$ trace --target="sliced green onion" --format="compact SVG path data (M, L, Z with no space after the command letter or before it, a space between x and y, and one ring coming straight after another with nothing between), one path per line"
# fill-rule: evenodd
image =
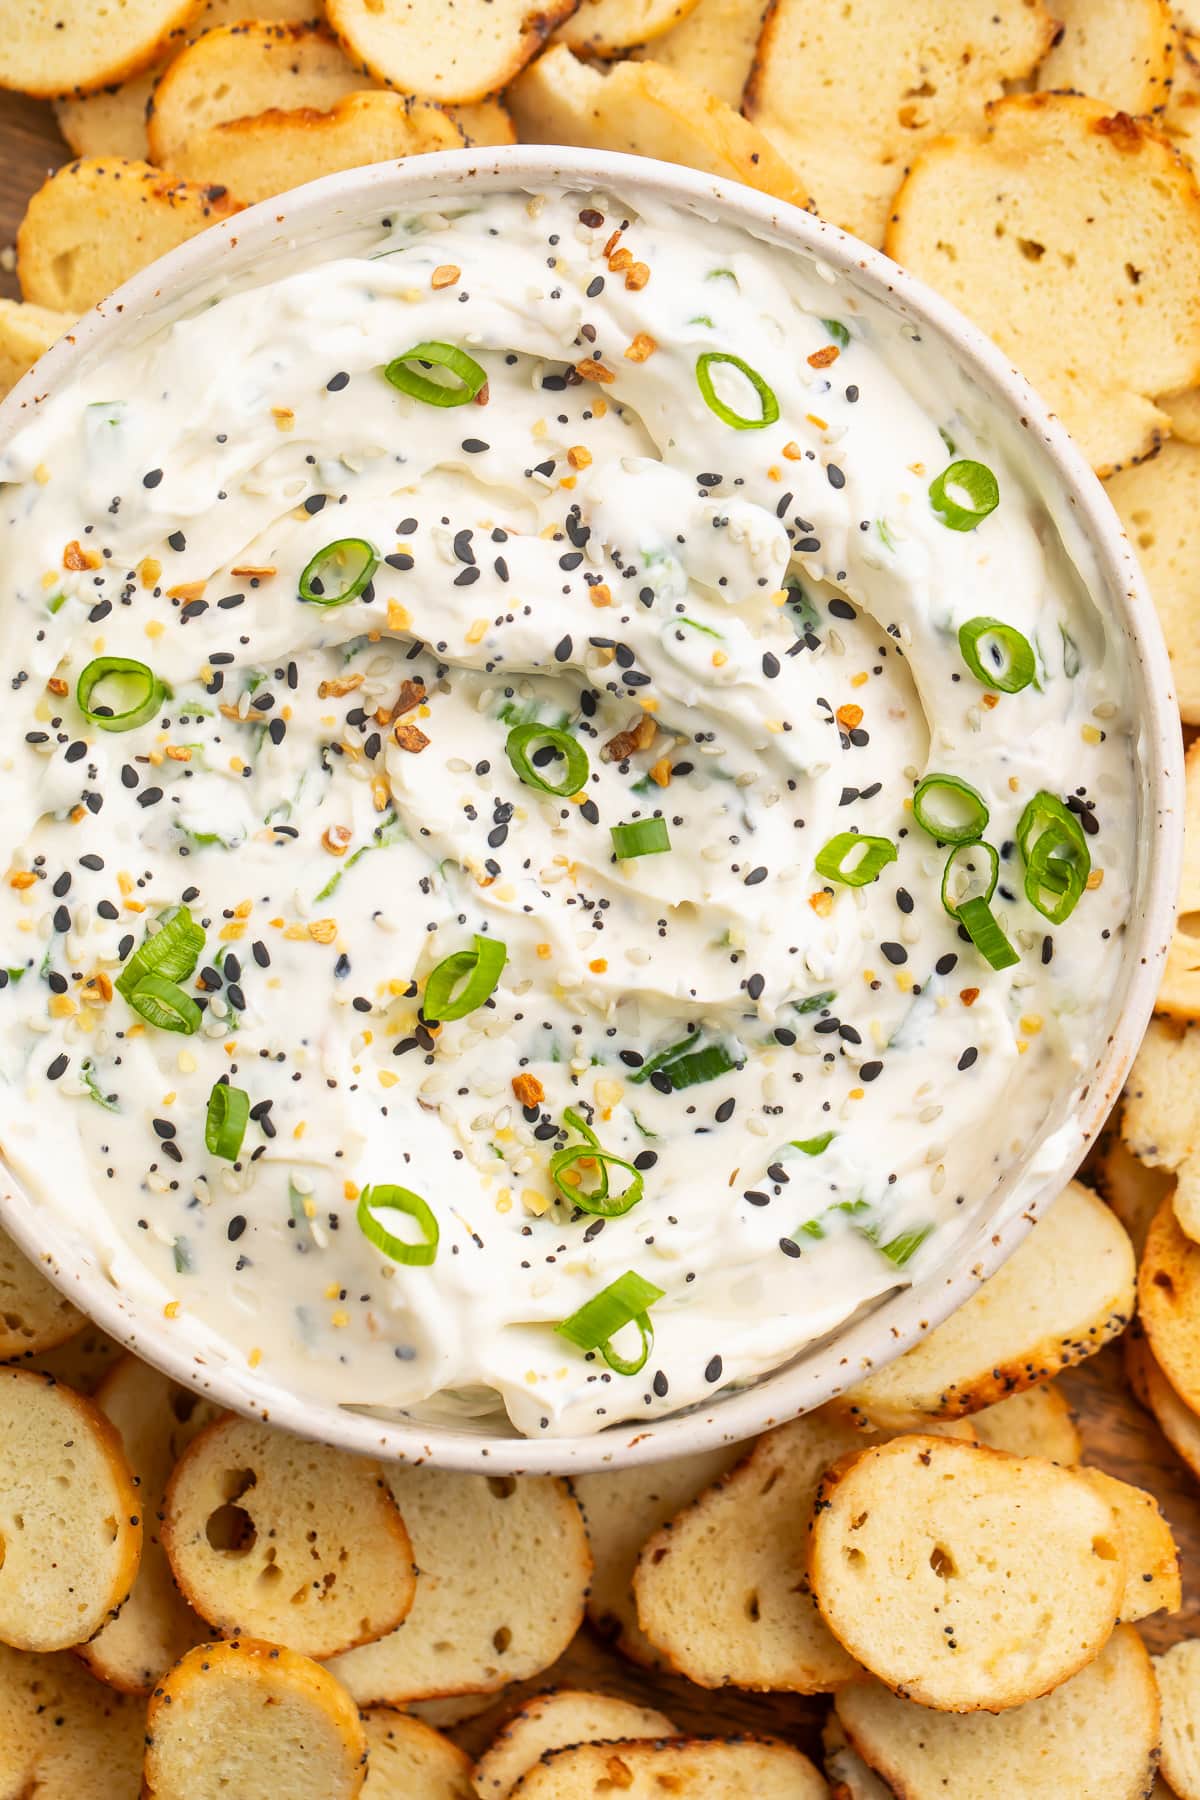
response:
M804 1000L793 1003L794 1010L799 1014L806 1014L821 1010L831 1004L837 997L835 990L824 990L806 997Z
M863 886L876 879L887 865L897 859L898 853L896 846L888 838L858 834L846 831L830 839L817 854L814 861L817 872L824 877L855 888Z
M1036 678L1036 660L1034 650L1028 639L1014 627L990 617L978 615L959 628L958 637L962 657L973 676L985 686L1006 694L1020 692Z
M367 540L359 538L345 538L331 542L316 553L303 570L299 582L299 598L305 602L328 607L339 606L359 597L364 591L378 567L379 554Z
M621 860L631 859L644 855L669 851L671 846L668 828L665 820L660 816L616 825L610 828L614 855Z
M428 977L421 1008L426 1018L445 1023L459 1020L483 1005L495 990L506 962L507 952L505 943L494 938L475 934L474 949L455 952L437 964Z
M126 996L131 1007L154 1028L191 1035L198 1031L202 1018L201 1009L193 999L174 983L157 975L151 974L143 976L134 989Z
M850 344L850 331L844 323L836 319L823 319L821 322L829 335L840 347L845 348Z
M627 1271L595 1295L554 1329L583 1352L598 1351L611 1369L618 1374L635 1375L644 1367L653 1344L653 1331L647 1309L664 1296L662 1291L633 1271ZM612 1350L611 1339L628 1324L636 1324L641 1334L641 1356L633 1362L625 1359Z
M127 1000L146 975L154 974L171 982L187 978L193 972L205 942L205 932L193 918L186 905L166 910L161 916L158 930L144 938L142 944L130 955L115 983L117 989Z
M723 1044L711 1044L691 1054L685 1054L660 1066L658 1072L666 1077L676 1092L717 1078L742 1066Z
M777 421L781 415L777 397L761 375L740 358L729 353L709 352L698 357L695 367L696 379L703 398L710 410L724 423L738 430L760 429ZM761 407L761 415L754 419L737 413L717 396L710 370L715 365L730 365L737 369L751 384L757 393Z
M214 1083L208 1100L205 1130L205 1144L209 1153L232 1162L236 1161L241 1149L249 1116L250 1104L248 1092L222 1081Z
M976 947L994 969L1001 970L1019 962L1019 955L1003 931L986 900L978 897L964 901L957 909L957 917Z
M981 463L966 458L953 462L933 480L929 489L931 506L948 528L959 531L972 530L996 509L1000 498L998 482L992 470Z
M418 344L389 363L384 370L385 379L402 393L421 402L440 407L454 407L473 402L488 382L486 370L462 349L444 342L427 341ZM443 368L455 379L451 382L437 381L407 366L412 362Z
M1091 868L1091 858L1079 819L1054 795L1042 790L1029 801L1018 824L1017 837L1026 864L1025 893L1038 912L1056 925L1070 916L1086 888Z
M587 780L590 765L586 750L569 732L551 726L534 723L516 724L507 736L505 748L510 763L521 782L538 791L560 798L566 798L579 792ZM564 764L562 780L557 784L549 780L532 762L530 751L535 746L547 746L558 753Z
M990 903L998 879L999 857L995 847L982 841L973 844L956 845L946 862L941 883L941 897L944 908L951 916L957 916L961 905L976 896Z
M564 1115L566 1123L586 1140L582 1144L568 1145L551 1155L548 1168L551 1180L561 1196L582 1211L607 1218L622 1216L641 1199L644 1191L644 1178L632 1163L601 1147L594 1132L575 1109L568 1108ZM565 1180L565 1172L582 1162L594 1164L598 1184L590 1192ZM630 1179L620 1194L613 1196L609 1190L608 1171L609 1167L623 1169Z
M918 824L932 837L942 843L961 844L974 842L980 838L989 821L989 809L978 791L960 778L935 772L923 778L916 788L913 798L913 814Z
M155 715L168 691L149 666L139 661L115 656L101 656L88 663L79 676L76 689L76 701L80 711L89 722L108 732L124 732L142 725ZM101 684L113 683L125 704L116 711L117 701L107 702L95 693ZM94 697L99 703L93 706Z
M692 1050L698 1042L698 1034L694 1033L649 1058L628 1076L630 1084L642 1084L655 1072L685 1052Z
M805 1140L791 1140L791 1146L809 1157L815 1157L823 1153L837 1134L831 1130Z
M406 1188L389 1184L365 1186L359 1198L355 1219L361 1232L375 1247L395 1262L411 1266L429 1266L435 1262L440 1236L440 1229L436 1218L426 1201ZM373 1208L402 1212L411 1217L424 1235L424 1241L414 1243L398 1237L386 1229L373 1214Z
M898 1267L903 1267L932 1233L933 1227L928 1226L904 1233L886 1243L876 1243L878 1250Z

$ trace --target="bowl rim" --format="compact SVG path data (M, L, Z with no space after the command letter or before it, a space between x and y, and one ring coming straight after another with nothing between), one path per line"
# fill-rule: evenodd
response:
M1005 1261L1071 1177L1124 1083L1150 1015L1172 934L1182 852L1183 786L1182 736L1168 657L1146 584L1112 504L1064 427L997 347L957 309L884 255L837 228L765 193L656 159L554 146L520 145L437 153L334 173L221 220L138 273L95 307L42 358L0 405L0 443L6 441L94 347L221 271L223 257L241 275L256 254L267 260L297 240L311 242L317 221L354 223L411 196L485 188L534 192L561 184L693 208L812 255L888 307L926 323L993 400L1033 435L1095 556L1098 576L1128 641L1138 720L1138 757L1149 803L1140 827L1144 902L1127 935L1122 967L1126 995L1088 1088L1067 1124L1053 1134L1057 1156L1015 1206L1002 1200L951 1252L952 1262L854 1317L829 1339L744 1388L719 1392L709 1404L653 1420L621 1422L596 1435L539 1439L466 1433L453 1425L395 1420L306 1397L275 1380L195 1352L177 1326L132 1302L52 1224L0 1165L0 1222L54 1285L116 1340L171 1377L244 1414L361 1454L470 1472L570 1474L635 1466L742 1441L826 1401L902 1352L944 1319Z

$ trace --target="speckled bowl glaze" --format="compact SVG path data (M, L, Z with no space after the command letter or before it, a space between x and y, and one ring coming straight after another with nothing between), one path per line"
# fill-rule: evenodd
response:
M735 1442L815 1407L902 1351L959 1305L1007 1258L1075 1171L1123 1083L1149 1017L1173 926L1182 837L1182 746L1171 675L1155 614L1131 548L1101 487L1062 427L992 343L951 307L885 257L831 226L762 194L656 161L555 148L519 146L481 153L461 151L338 173L223 221L141 273L93 310L24 379L0 408L1 442L84 362L136 338L224 284L327 249L331 239L393 209L435 209L466 193L506 188L535 193L558 185L611 191L633 203L664 200L704 218L734 224L817 264L821 272L892 311L960 368L998 411L1071 549L1090 561L1093 582L1124 634L1139 729L1135 744L1139 798L1137 883L1121 975L1091 1065L1056 1107L1022 1165L975 1203L969 1229L921 1283L864 1309L841 1330L749 1387L716 1395L709 1404L651 1422L616 1425L599 1435L528 1442L488 1421L435 1425L315 1402L302 1391L262 1377L198 1340L187 1323L139 1309L111 1284L89 1247L21 1193L0 1162L0 1221L62 1291L104 1329L149 1362L230 1407L354 1451L468 1471L569 1473L631 1466Z

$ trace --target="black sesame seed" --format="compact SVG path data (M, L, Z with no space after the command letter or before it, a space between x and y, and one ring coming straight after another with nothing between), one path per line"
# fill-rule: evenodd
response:
M707 1364L704 1372L706 1381L710 1383L715 1383L720 1379L723 1372L723 1362L720 1355L714 1355Z
M891 964L899 966L905 964L908 959L908 952L901 944L885 940L880 946L882 953Z
M957 1064L958 1071L965 1071L974 1065L978 1058L978 1049L972 1045L963 1051Z

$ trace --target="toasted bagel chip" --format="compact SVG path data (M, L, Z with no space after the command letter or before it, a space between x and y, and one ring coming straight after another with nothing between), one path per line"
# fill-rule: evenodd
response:
M1140 1258L1151 1221L1163 1199L1174 1190L1174 1178L1167 1170L1149 1167L1130 1148L1123 1137L1123 1114L1119 1129L1114 1129L1112 1119L1103 1134L1098 1156L1091 1166L1096 1189L1127 1231L1136 1255Z
M867 1765L849 1743L835 1710L828 1715L822 1730L823 1765L830 1787L830 1800L894 1800L893 1791Z
M1200 1411L1200 1245L1184 1232L1178 1218L1178 1191L1174 1202L1164 1200L1151 1225L1139 1270L1138 1285L1139 1318L1152 1356L1181 1399L1192 1411Z
M362 1791L368 1800L478 1800L471 1778L471 1762L466 1753L431 1727L403 1713L385 1706L367 1709L362 1716L369 1751L367 1777Z
M301 1653L323 1658L382 1637L406 1618L413 1603L416 1584L412 1544L381 1467L368 1459L295 1437L259 1422L226 1415L193 1439L170 1477L163 1504L161 1540L178 1585L192 1606L225 1636L261 1636Z
M71 1653L31 1656L0 1644L0 1791L7 1800L85 1800L135 1800L140 1786L145 1715L143 1706L94 1680Z
M1043 89L1072 90L1103 101L1108 107L1135 115L1159 113L1165 108L1171 86L1174 53L1174 29L1168 0L1055 0L1054 13L1060 25L1059 37L1037 71L1037 86Z
M1179 1396L1158 1366L1143 1336L1130 1331L1125 1340L1125 1366L1130 1385L1138 1401L1152 1413L1162 1433L1178 1457L1196 1478L1200 1481L1200 1415L1192 1411Z
M1200 654L1193 623L1200 596L1197 553L1200 537L1194 510L1200 497L1200 446L1182 440L1165 444L1156 457L1115 474L1106 485L1145 574L1169 653L1180 711L1186 723L1200 723ZM1186 967L1177 971L1167 968L1158 1004L1161 1011L1200 1006L1200 980ZM1174 427L1173 400L1161 402ZM1192 973L1191 983L1180 977Z
M251 117L270 111L327 110L346 95L373 86L345 56L333 35L320 25L269 22L252 19L215 28L200 36L171 61L155 87L146 122L151 161L175 169L179 151L191 137L232 120Z
M621 151L657 158L737 181L801 206L808 205L807 186L799 170L789 165L758 130L729 107L673 71L649 61L616 63L607 72L578 60L560 44L538 59L516 82L507 97L522 141Z
M677 24L656 39L647 51L633 52L640 59L647 55L739 111L760 33L767 0L703 0Z
M1146 125L1089 98L1055 94L1012 95L988 106L986 135L944 137L921 152L894 201L884 245L889 253L930 283L990 334L1055 408L1099 474L1106 474L1153 451L1170 422L1149 396L1190 386L1200 377L1200 194L1193 175L1164 138Z
M825 1623L855 1659L896 1692L935 1710L958 1712L1015 1707L1050 1691L1098 1654L1114 1628L1126 1584L1122 1538L1111 1506L1084 1476L1042 1459L1014 1457L980 1446L914 1434L846 1456L820 1479L809 1544L809 1578Z
M601 1634L614 1638L622 1653L643 1666L654 1667L661 1659L638 1625L632 1583L638 1557L647 1539L744 1457L745 1444L648 1465L575 1477L572 1486L584 1514L595 1567L588 1602L588 1619Z
M402 92L446 103L467 103L487 98L509 84L556 28L576 10L577 0L457 0L451 31L439 0L413 0L403 7L382 7L377 0L327 0L328 16L349 57L381 81Z
M32 1356L64 1343L83 1328L86 1319L42 1274L4 1230L0 1228L0 1360ZM38 333L38 320L56 320L62 316L9 301L0 301L0 394L13 384L25 370L14 366L21 358L20 344L27 343L29 332ZM66 326L45 327L43 333L51 342ZM42 352L36 349L26 367Z
M1084 1467L1077 1471L1089 1481L1099 1496L1109 1504L1116 1519L1124 1555L1127 1580L1118 1615L1122 1623L1131 1623L1160 1610L1178 1612L1182 1599L1178 1551L1170 1526L1153 1494L1109 1475L1098 1468Z
M1200 37L1182 27L1178 30L1171 88L1162 128L1181 153L1194 164L1200 149Z
M750 1800L827 1800L827 1786L809 1759L789 1745L765 1738L695 1739L681 1741L586 1744L551 1752L512 1789L514 1800L605 1800L618 1794L625 1800L664 1800L667 1795L687 1796L687 1800Z
M88 1641L128 1598L137 1571L142 1541L142 1504L116 1430L90 1400L34 1371L0 1369L0 1444L3 1448L0 1481L0 1641L27 1651L54 1651Z
M448 114L437 106L377 90L350 94L325 112L303 109L290 112L275 111L213 127L190 138L175 155L175 163L193 182L218 182L249 204L342 169L439 150L462 148L464 135Z
M1174 1174L1176 1180L1169 1199L1181 1228L1194 1241L1200 1241L1200 1108L1196 1107L1200 1074L1200 1027L1152 1019L1130 1073L1121 1125L1123 1137L1132 1154L1148 1167Z
M866 1680L843 1689L836 1699L837 1714L854 1749L905 1800L940 1800L969 1794L972 1800L1050 1800L1142 1800L1153 1780L1159 1733L1159 1701L1150 1658L1134 1627L1118 1626L1100 1656L1049 1695L995 1715L983 1711L965 1715L936 1713L892 1693L881 1683Z
M1089 1189L1073 1181L1003 1266L948 1319L905 1354L847 1392L842 1399L878 1427L891 1430L918 1429L931 1417L952 1418L971 1414L1009 1395L1044 1381L1099 1350L1128 1323L1134 1304L1135 1266L1132 1248L1122 1226Z
M1068 1401L1055 1384L1049 1383L1019 1392L973 1415L972 1421L981 1442L990 1447L1019 1455L1044 1457L1067 1466L1079 1462L1082 1455L1082 1440Z
M411 1716L439 1731L449 1731L461 1724L476 1718L501 1703L504 1689L479 1693L467 1693L407 1702L404 1707L405 1716Z
M980 7L974 0L866 0L852 6L830 0L776 0L768 7L745 95L745 111L809 182L821 216L877 246L882 242L891 200L914 158L939 133L974 124L983 104L1003 94L1005 82L1031 73L1053 39L1052 17L1038 1L1006 0Z
M91 0L25 0L21 7L8 9L0 42L0 87L49 98L72 92L91 92L131 76L156 61L173 36L187 26L204 0L114 0L113 4L98 6Z
M78 316L151 261L240 208L224 189L197 187L146 165L114 159L81 159L63 166L31 198L17 235L17 271L25 300Z
M94 1325L87 1323L81 1331L53 1349L12 1359L13 1366L31 1368L86 1395L92 1395L105 1375L124 1353L123 1347Z
M562 1654L581 1622L592 1563L579 1507L563 1482L547 1477L485 1477L394 1465L388 1469L392 1490L409 1526L420 1575L414 1605L402 1628L376 1643L337 1658L332 1667L361 1705L492 1691L540 1672Z
M579 55L606 58L616 57L632 47L643 45L676 27L697 9L697 0L579 0L578 6L559 28L555 37Z
M517 139L516 128L511 115L499 100L490 99L473 104L445 108L447 114L460 130L468 147L489 147L515 143Z
M1192 388L1179 393L1160 397L1156 403L1168 415L1172 437L1191 445L1200 444L1200 389Z
M141 1563L131 1593L117 1617L105 1625L79 1652L95 1676L123 1692L148 1694L158 1679L193 1646L208 1639L211 1630L179 1593L160 1541L159 1519L170 1474L187 1444L218 1415L219 1408L128 1354L109 1371L96 1392L96 1403L119 1432L127 1460L138 1483L144 1521Z
M1200 745L1192 744L1185 758L1184 849L1175 927L1156 1002L1156 1010L1177 1018L1200 1019ZM1175 651L1176 668L1190 660L1191 647L1177 616L1167 633L1168 648ZM1187 446L1186 454L1200 457L1200 451ZM1180 449L1184 446L1167 446L1165 452Z
M1153 1660L1162 1706L1162 1751L1161 1774L1179 1800L1200 1800L1200 1638L1180 1641Z
M506 1800L522 1777L549 1752L582 1743L592 1744L639 1739L661 1740L679 1735L676 1728L663 1714L629 1700L593 1693L563 1689L535 1697L520 1707L474 1766L474 1792L484 1800Z
M153 1691L146 1720L144 1800L283 1800L351 1800L363 1789L368 1741L357 1710L341 1685L316 1662L278 1645L243 1639L199 1646L188 1653Z

